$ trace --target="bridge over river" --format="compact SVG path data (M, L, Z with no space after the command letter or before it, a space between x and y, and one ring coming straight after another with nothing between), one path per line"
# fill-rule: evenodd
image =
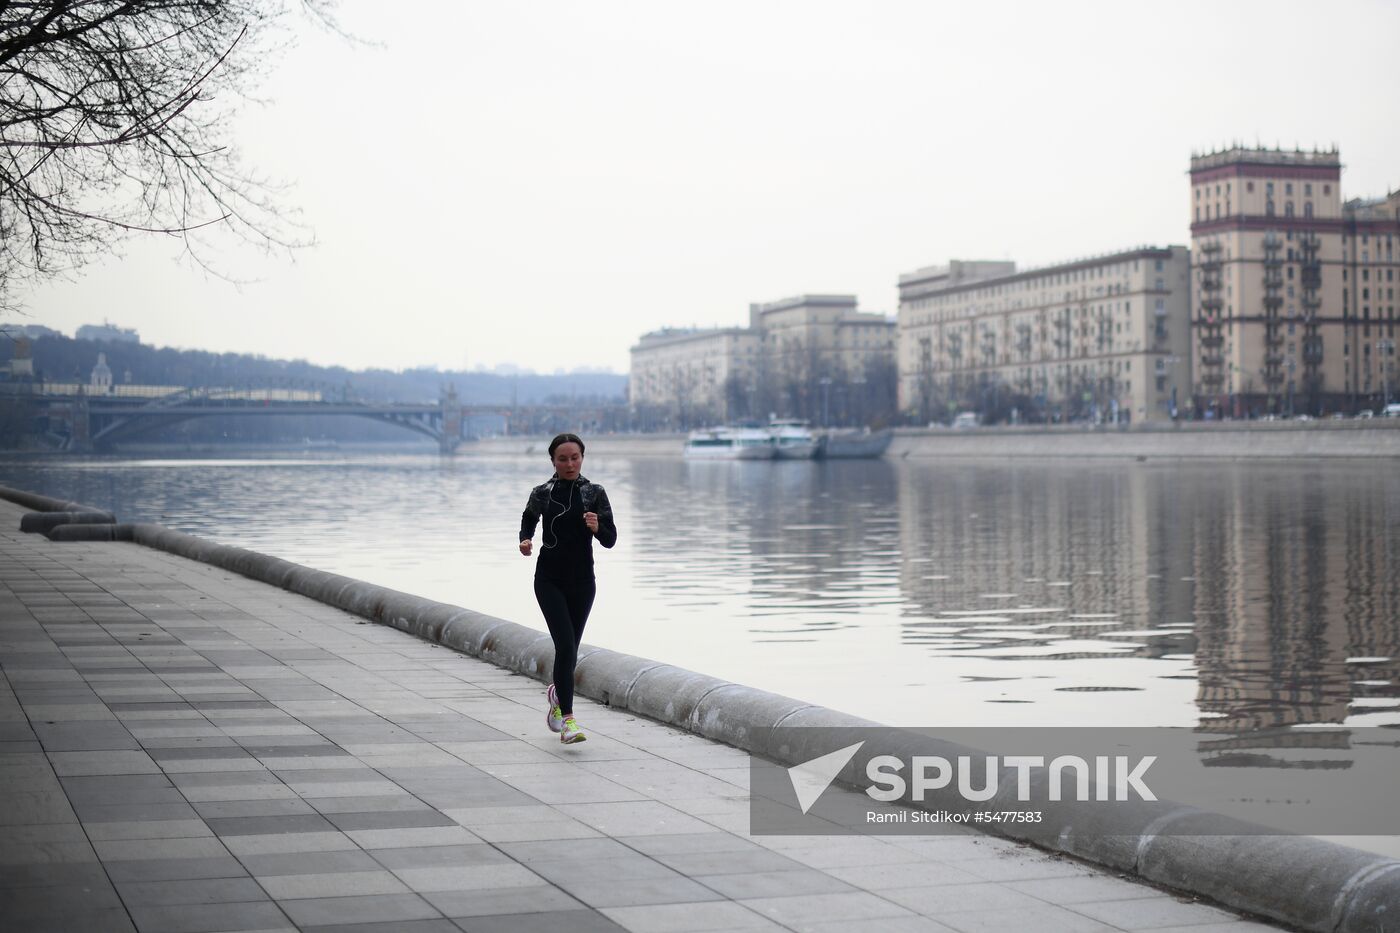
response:
M99 451L151 431L190 419L223 416L349 416L379 420L434 439L443 453L453 453L465 438L462 425L471 416L492 415L504 418L508 432L512 424L533 425L554 415L573 425L589 413L577 407L462 404L454 389L445 389L436 403L390 403L359 401L347 397L329 398L317 390L247 387L219 387L113 386L105 390L79 384L21 383L0 386L0 394L25 397L36 415L47 419L50 437L64 450L76 452Z

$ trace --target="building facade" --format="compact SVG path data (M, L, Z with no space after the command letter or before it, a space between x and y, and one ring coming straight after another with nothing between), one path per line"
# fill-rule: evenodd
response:
M1396 343L1396 292L1400 277L1400 190L1383 198L1347 201L1343 206L1342 253L1342 314L1344 323L1343 364L1344 392L1349 395L1351 410L1378 408L1398 398Z
M629 402L635 416L648 428L681 427L732 420L745 414L752 405L749 387L756 384L763 340L760 334L747 328L666 328L643 335L630 351Z
M1184 246L1142 248L1020 272L1012 262L959 261L902 275L899 279L898 353L900 410L919 422L946 421L956 409L980 411L985 420L1023 419L1144 421L1172 418L1174 400L1184 403L1190 387L1189 336L1189 252Z
M770 415L806 418L818 423L862 423L877 406L881 380L893 381L895 322L880 314L859 312L854 295L803 295L778 301L750 304L748 328L668 328L644 335L632 349L629 400L634 413L645 426L687 427L743 419L765 419Z
M1235 417L1337 407L1346 369L1343 357L1341 164L1338 151L1310 152L1234 148L1192 158L1193 329L1194 403L1203 412Z
M83 325L78 328L75 335L75 339L84 340L135 343L139 343L139 333L134 329L120 327L105 321L100 325Z

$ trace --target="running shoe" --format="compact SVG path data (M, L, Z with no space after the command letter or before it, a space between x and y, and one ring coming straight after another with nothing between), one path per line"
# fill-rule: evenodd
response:
M560 736L561 743L568 744L585 741L586 736L573 716L566 716L563 721L563 726Z
M564 727L564 717L558 703L557 692L554 685L550 683L547 692L549 707L546 719L547 726L553 733L560 733Z

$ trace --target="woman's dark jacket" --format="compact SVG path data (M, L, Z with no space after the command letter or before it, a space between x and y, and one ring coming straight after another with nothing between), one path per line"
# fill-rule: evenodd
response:
M561 480L556 473L551 480L532 489L521 519L519 542L533 538L537 522L541 525L541 546L536 565L536 576L559 581L593 580L592 540L594 536L606 548L613 547L618 537L612 509L604 488L581 475L575 480ZM598 514L598 531L595 535L589 531L581 516L589 510Z

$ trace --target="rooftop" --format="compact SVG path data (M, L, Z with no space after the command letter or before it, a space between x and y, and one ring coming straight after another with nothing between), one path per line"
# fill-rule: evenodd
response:
M1238 144L1228 148L1205 153L1193 153L1191 159L1191 172L1241 163L1287 166L1305 166L1335 168L1341 168L1339 150L1335 146L1329 150L1314 149L1310 151L1299 148L1292 150L1242 147Z

